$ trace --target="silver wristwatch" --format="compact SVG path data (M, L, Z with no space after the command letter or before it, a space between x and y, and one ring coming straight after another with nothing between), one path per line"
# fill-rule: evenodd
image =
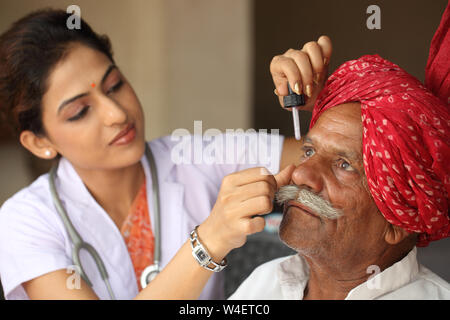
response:
M197 231L198 227L197 225L190 234L190 242L192 250L192 255L202 267L210 271L219 272L223 270L227 265L226 257L218 264L212 260L211 256L206 249L201 243L198 237Z

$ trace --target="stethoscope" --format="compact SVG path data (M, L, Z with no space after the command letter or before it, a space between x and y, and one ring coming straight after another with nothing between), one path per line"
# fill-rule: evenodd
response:
M72 258L78 269L77 270L86 283L91 287L93 286L82 266L80 258L80 250L85 249L93 258L110 295L111 299L115 300L115 296L110 285L109 278L106 268L100 256L93 246L83 240L72 224L58 196L55 185L55 177L58 165L57 164L51 168L49 176L50 189L54 204L73 243ZM154 220L153 224L154 228L154 263L145 268L142 273L140 279L141 288L144 288L157 276L160 271L160 220L159 189L156 171L156 166L153 155L150 148L146 142L145 154L150 166L152 181L152 193Z

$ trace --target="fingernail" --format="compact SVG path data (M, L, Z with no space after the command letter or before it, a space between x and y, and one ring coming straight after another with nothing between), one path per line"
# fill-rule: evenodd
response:
M298 82L296 82L294 86L294 90L299 96L301 94L300 91Z
M278 96L279 96L277 89L274 89L274 94Z
M311 97L312 93L312 89L311 85L307 85L306 88L306 95L309 97Z
M320 73L316 73L314 77L314 78L313 82L317 85L319 84L320 78Z

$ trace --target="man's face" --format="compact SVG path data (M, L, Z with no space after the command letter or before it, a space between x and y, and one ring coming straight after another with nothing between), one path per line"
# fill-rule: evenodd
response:
M283 219L280 226L280 237L289 246L305 256L324 258L331 263L356 263L355 259L361 261L366 261L372 257L375 249L384 243L384 234L388 224L384 218L379 212L366 186L362 155L362 128L360 103L352 103L333 107L322 114L314 126L302 140L302 155L299 164L292 175L291 183L311 191L330 202L333 207L342 211L342 215L337 219L331 220L308 213L296 206L301 204L292 201L285 205Z

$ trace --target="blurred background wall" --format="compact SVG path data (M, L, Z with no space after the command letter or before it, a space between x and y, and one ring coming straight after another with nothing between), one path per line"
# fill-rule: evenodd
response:
M423 0L340 0L306 1L292 0L262 1L256 0L254 4L254 53L253 60L255 65L253 74L254 96L252 117L255 128L279 128L282 134L292 135L293 129L292 121L287 121L288 115L279 108L274 108L273 84L267 67L274 55L285 52L289 48L300 48L308 41L316 41L323 34L330 36L333 42L333 54L330 63L330 73L345 61L358 58L365 54L377 54L397 64L423 82L430 43L448 0L427 1ZM366 11L370 4L380 7L381 29L368 30L366 20L370 15ZM303 111L301 115L303 134L307 131L311 114Z
M76 2L63 0L0 0L0 33L7 29L15 20L36 9L50 6L63 9L75 3L81 8L81 15L98 33L106 33L112 41L116 61L135 89L146 113L146 137L151 139L170 134L175 128L185 128L193 132L193 120L203 120L203 129L216 128L223 131L227 128L279 129L282 134L293 135L291 114L279 108L269 70L269 64L273 56L284 52L290 48L301 48L303 44L325 34L333 39L334 51L330 66L330 73L346 60L366 54L376 53L398 64L422 81L430 43L448 0L419 1L403 0L327 0L317 1L295 0L122 0L81 0ZM0 204L21 188L27 185L39 174L48 170L49 164L32 157L19 146L18 141L4 133L0 126ZM448 238L420 252L429 261L439 256L432 268L450 281L450 242ZM369 30L366 26L367 6L377 4L381 10L381 30ZM303 134L308 129L309 115L301 112Z
M129 1L113 0L80 1L52 0L0 0L0 32L4 31L15 21L31 11L45 7L60 8L66 10L69 5L76 4L81 8L81 16L99 33L108 35L112 43L116 62L133 86L142 104L146 117L146 138L151 139L170 134L177 128L185 128L193 132L194 120L203 120L203 129L217 128L223 131L227 128L251 128L251 75L252 23L251 0L208 1L204 0L133 0ZM38 175L48 170L50 163L36 159L20 147L17 139L3 136L0 143L0 204L14 193L29 183Z

